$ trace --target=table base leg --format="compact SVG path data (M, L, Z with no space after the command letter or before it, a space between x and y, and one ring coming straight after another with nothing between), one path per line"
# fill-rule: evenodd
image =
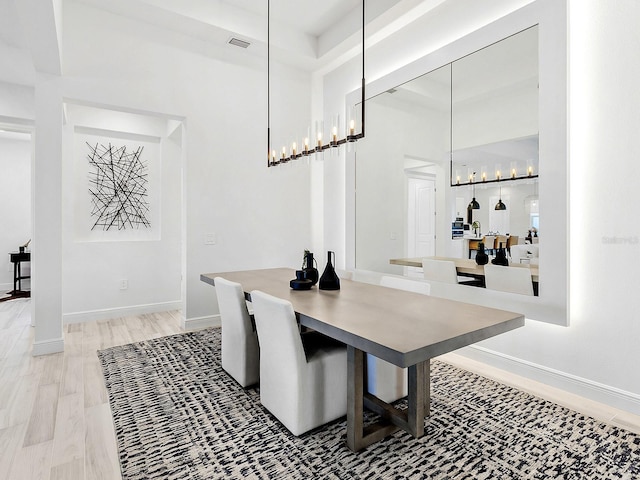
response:
M417 438L424 436L424 419L430 410L430 360L419 363L408 368L408 409L404 411L398 409L365 391L366 366L364 352L348 345L348 394L347 417L347 445L354 452L361 450L370 445L401 429L410 433ZM364 427L363 415L365 407L378 414L381 418L377 423Z

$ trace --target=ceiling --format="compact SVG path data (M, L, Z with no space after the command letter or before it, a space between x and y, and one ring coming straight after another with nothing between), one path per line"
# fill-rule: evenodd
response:
M269 17L271 54L274 58L307 70L316 70L334 60L346 50L361 43L362 0L271 0L268 18L268 0L64 0L67 6L79 5L107 12L156 26L168 31L196 37L215 46L225 45L232 36L251 43L246 53L264 56L267 42L267 21ZM387 22L405 14L425 0L366 0L366 16L368 24L382 17ZM373 33L368 25L366 33Z
M104 15L106 22L123 18L127 21L117 25L118 29L130 28L134 33L139 22L156 27L155 31L169 39L178 35L209 44L213 48L229 48L227 41L234 36L251 44L245 51L248 55L265 56L267 42L267 0L45 0L44 8L39 6L43 0L0 0L0 46L29 50L34 57L39 55L41 60L47 56L65 55L50 47L56 31L54 17L81 19L83 15ZM330 65L347 60L346 55L354 56L360 53L363 0L271 0L269 20L271 53L272 57L308 71L317 71ZM442 4L447 0L366 0L367 46L390 35ZM33 15L33 8L47 10L47 15ZM52 14L62 3L62 16ZM33 59L37 70L44 71ZM81 12L77 15L67 15L71 12ZM43 40L43 26L47 33Z
M23 49L28 47L19 19L17 10L15 4L15 0L0 0L0 41L8 46Z
M361 12L362 0L272 0L270 16L273 21L290 27L312 36L319 37L327 32L334 25L353 11ZM226 4L262 16L266 16L267 8L267 0L221 0ZM210 2L206 0L194 0L194 3L205 4ZM390 7L394 2L389 2ZM157 0L149 0L152 2Z

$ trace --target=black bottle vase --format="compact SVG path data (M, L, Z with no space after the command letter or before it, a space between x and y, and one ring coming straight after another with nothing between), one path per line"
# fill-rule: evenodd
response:
M306 250L305 253L302 267L304 272L305 278L312 281L312 286L318 282L319 277L319 273L317 269L314 265L314 254Z
M488 263L489 259L488 255L485 251L485 247L483 242L478 243L478 250L475 259L477 264L480 265L484 265Z
M492 264L504 266L508 266L509 264L507 256L506 258L506 253L502 243L499 243L499 248L496 254L496 257L492 260Z
M335 271L335 269L331 259L333 254L333 261L335 264L335 253L328 250L327 260L327 264L323 273L319 281L319 289L324 290L340 290L340 281Z

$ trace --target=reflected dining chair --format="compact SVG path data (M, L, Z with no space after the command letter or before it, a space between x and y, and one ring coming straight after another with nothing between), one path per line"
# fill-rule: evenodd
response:
M257 330L261 348L260 373L260 398L262 405L292 433L297 436L345 415L347 410L347 353L346 346L330 338L320 335L301 335L291 303L254 289L251 294Z
M506 251L508 244L508 237L505 235L497 235L495 240L494 247L494 251L497 252L497 250L501 247L505 249L505 251Z
M220 277L215 277L214 281L218 302L222 326L221 353L223 369L237 381L244 389L259 382L259 364L260 353L257 334L253 327L253 323L248 311L242 287L239 283L232 282Z
M511 256L511 247L518 244L519 242L519 236L510 235L507 239L506 250L509 256L510 258Z
M366 354L367 368L367 391L384 401L390 403L406 396L407 396L407 376L406 369L398 367L390 363L380 359L370 354ZM381 286L423 294L428 296L430 292L430 285L423 281L409 279L401 277L387 276L383 276L380 281Z
M454 262L449 260L443 260L424 258L422 260L423 271L424 279L444 283L458 284L456 267Z
M496 243L497 237L494 235L487 235L483 237L484 247L485 245L485 250L487 254L494 254L497 247Z
M386 287L418 293L426 295L429 295L430 291L430 285L423 281L416 279L411 279L403 277L389 276L381 276L380 285Z
M526 267L513 267L488 264L484 266L485 284L487 289L497 290L505 292L534 296L532 279L530 269Z

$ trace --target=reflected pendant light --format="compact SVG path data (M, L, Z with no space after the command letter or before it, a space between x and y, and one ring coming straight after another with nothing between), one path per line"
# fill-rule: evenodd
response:
M495 206L495 210L499 211L503 211L507 209L506 205L502 202L501 197L501 187L500 189L500 194L498 203Z
M467 208L470 209L480 209L480 204L476 201L475 194L475 183L473 186L473 195L472 200L469 204ZM473 181L475 176L475 172L472 172L474 173L470 176L470 180Z

